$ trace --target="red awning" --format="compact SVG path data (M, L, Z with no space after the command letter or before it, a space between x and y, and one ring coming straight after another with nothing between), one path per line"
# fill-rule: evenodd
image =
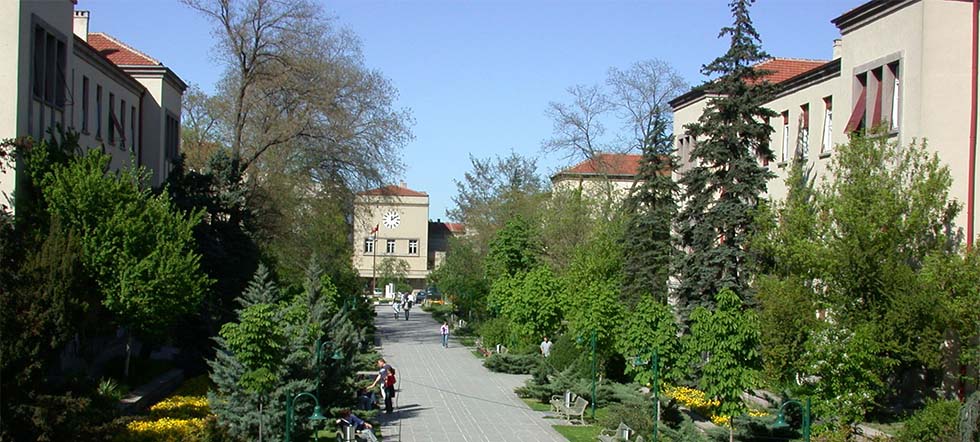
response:
M874 98L874 106L872 114L871 126L873 127L878 125L881 123L882 111L882 82L878 81L876 89L876 94Z
M866 88L863 88L858 98L855 103L852 113L845 127L845 133L849 133L857 130L861 122L865 115L866 105Z

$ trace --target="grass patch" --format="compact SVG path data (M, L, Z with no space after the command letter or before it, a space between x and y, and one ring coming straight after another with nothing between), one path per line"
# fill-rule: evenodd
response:
M532 398L521 398L532 410L542 412L550 412L552 409L550 404L542 403L536 399Z
M479 359L485 359L485 357L480 351L476 350L472 350L471 353L476 357Z
M574 426L564 425L553 425L552 427L570 442L594 442L601 431L600 427L593 425L578 425Z
M459 340L460 344L467 347L474 347L476 344L476 339L473 337L461 337Z

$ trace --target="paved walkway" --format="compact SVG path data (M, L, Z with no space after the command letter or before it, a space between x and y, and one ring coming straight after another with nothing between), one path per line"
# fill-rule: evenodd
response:
M529 376L494 373L487 370L471 351L452 339L448 349L441 348L439 326L430 315L419 308L413 308L408 322L402 317L396 321L389 306L378 306L376 323L380 333L383 357L396 368L399 392L396 396L396 410L389 419L382 415L383 423L382 433L385 442L446 442L469 441L503 442L508 441L567 441L550 426L562 422L554 419L544 419L545 413L533 411L513 393L514 388L522 384Z

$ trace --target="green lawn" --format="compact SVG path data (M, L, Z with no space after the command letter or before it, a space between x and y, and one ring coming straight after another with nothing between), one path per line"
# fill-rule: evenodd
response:
M602 428L592 425L578 425L574 426L564 425L554 425L553 428L565 437L570 442L595 442Z
M551 411L551 405L542 403L538 400L533 398L521 398L534 411L547 412Z

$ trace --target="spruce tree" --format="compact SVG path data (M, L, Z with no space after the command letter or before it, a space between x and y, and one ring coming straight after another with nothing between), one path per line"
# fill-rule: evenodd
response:
M636 187L627 199L626 204L628 219L624 239L624 265L623 298L628 306L634 307L648 295L662 304L666 304L668 295L668 280L671 273L671 263L676 250L672 242L671 224L677 212L676 196L679 188L669 172L677 166L672 150L672 136L667 132L670 122L666 115L659 114L651 120L651 128L642 143L642 153Z
M364 340L364 331L351 322L348 312L337 307L337 289L321 269L312 268L316 263L311 263L303 292L290 297L280 290L266 267L259 266L248 288L239 299L243 307L238 312L238 320L223 327L222 336L215 338L218 350L214 359L208 362L216 388L208 395L211 408L234 437L245 440L257 440L261 427L262 439L280 440L284 432L286 400L301 392L310 392L319 396L321 406L328 410L331 406L348 406L354 388L351 383L354 360ZM298 440L305 440L312 429L305 420L298 419L292 431ZM295 416L307 416L313 411L311 401L300 401L295 404ZM331 342L333 346L326 346L320 361L316 361L317 343ZM343 358L330 358L336 349ZM275 347L266 346L274 341Z
M760 160L769 160L774 155L767 144L772 130L767 121L777 114L763 106L772 96L772 85L765 81L766 71L756 69L754 65L770 57L760 48L760 39L749 18L749 7L754 0L732 0L730 4L734 24L721 30L720 37L730 36L730 46L727 52L702 68L702 74L715 79L701 87L718 96L711 99L699 120L686 126L688 134L696 140L690 159L691 167L680 180L684 193L683 208L679 214L677 228L682 246L687 252L679 262L679 285L677 293L683 305L690 309L696 306L714 306L714 296L723 289L730 289L742 300L751 301L749 282L746 267L748 256L745 246L753 231L753 219L762 194L766 191L768 180L774 175L760 164Z

